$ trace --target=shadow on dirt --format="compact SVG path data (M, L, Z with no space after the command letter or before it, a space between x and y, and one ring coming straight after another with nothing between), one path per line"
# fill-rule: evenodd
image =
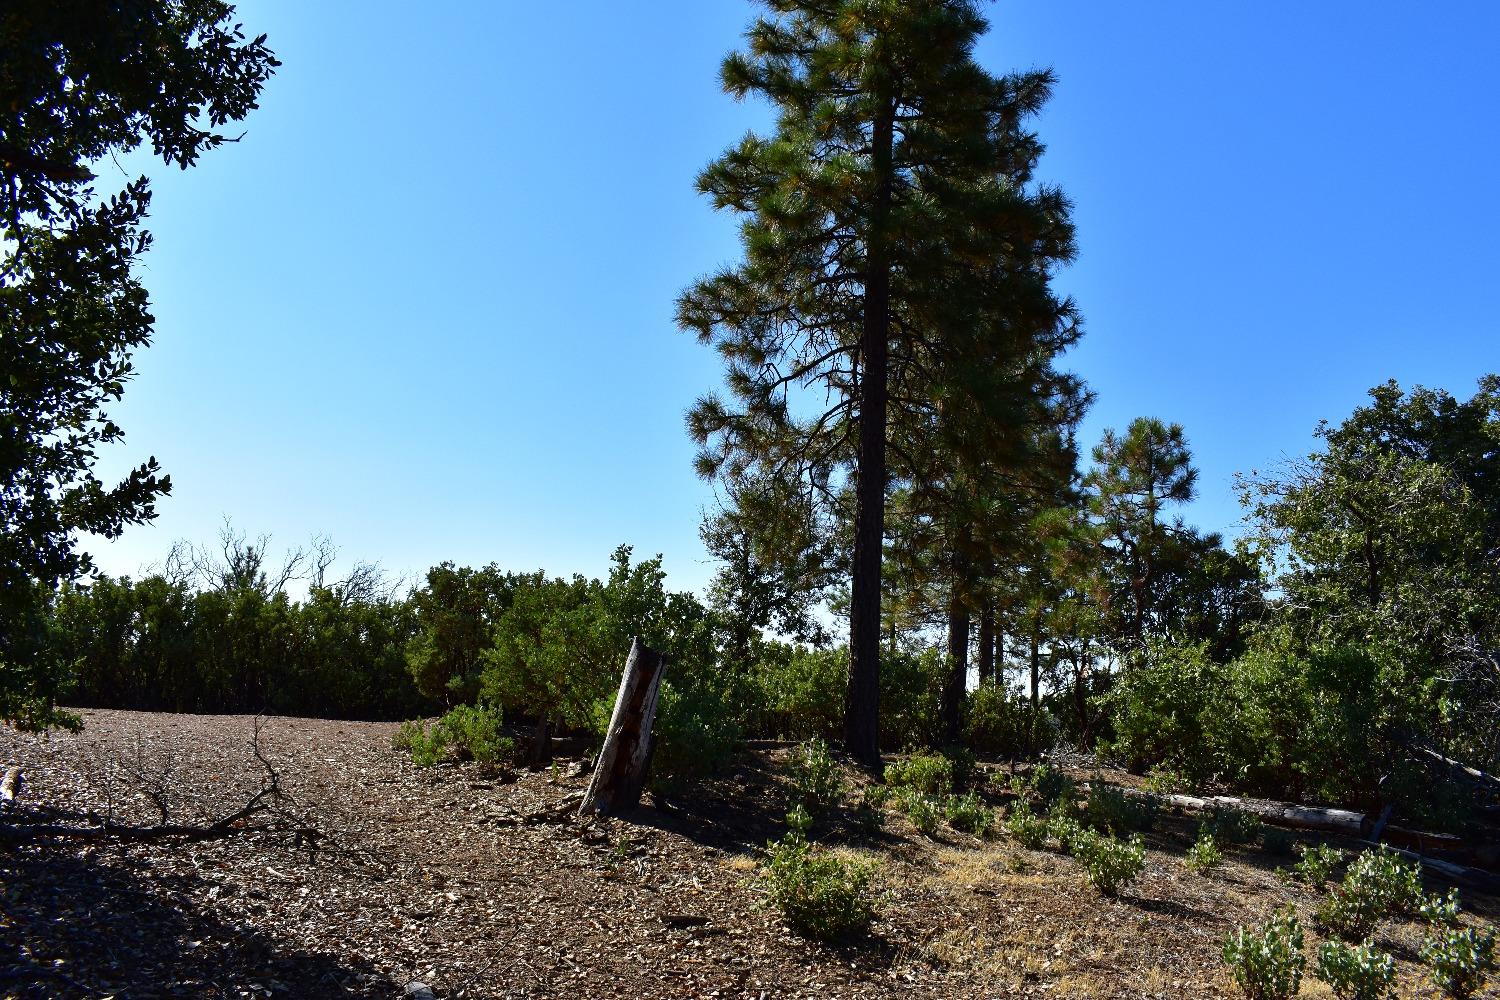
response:
M0 995L31 998L116 996L122 998L264 996L350 998L398 996L400 986L366 968L353 967L334 956L309 953L245 925L235 923L195 903L213 888L199 876L147 874L137 861L116 856L105 846L93 857L80 857L67 846L0 848L0 923L7 946L0 958Z

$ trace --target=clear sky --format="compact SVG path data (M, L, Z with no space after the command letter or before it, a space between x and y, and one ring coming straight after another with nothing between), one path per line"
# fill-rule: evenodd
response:
M737 255L733 224L692 192L696 170L768 114L720 93L716 67L754 13L740 0L552 4L442 0L428 4L242 0L238 16L284 60L238 145L222 147L185 174L133 157L122 168L153 175L155 244L144 273L159 324L116 416L128 435L106 472L155 453L175 483L155 524L93 548L105 571L129 574L162 557L174 539L212 540L223 517L285 545L327 532L346 554L414 578L438 560L601 574L616 543L664 554L673 587L696 590L711 574L696 529L712 489L695 479L681 414L719 376L716 358L672 325L673 298L690 280ZM1059 283L1080 302L1088 333L1067 361L1098 393L1082 439L1146 413L1184 424L1201 470L1201 495L1187 515L1202 527L1235 532L1232 474L1310 450L1317 420L1343 418L1371 385L1392 377L1468 395L1482 372L1500 369L1499 3L1445 2L994 2L979 60L994 72L1051 65L1060 84L1037 128L1049 148L1041 173L1075 200L1081 257Z

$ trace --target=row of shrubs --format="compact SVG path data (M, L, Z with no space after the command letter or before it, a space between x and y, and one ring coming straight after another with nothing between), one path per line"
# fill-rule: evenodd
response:
M1436 985L1448 996L1465 999L1479 991L1496 967L1494 928L1485 931L1459 926L1460 900L1456 889L1442 896L1425 894L1419 871L1386 849L1362 852L1352 859L1333 847L1322 846L1308 850L1289 875L1314 889L1327 892L1315 909L1315 921L1332 937L1318 948L1313 972L1343 1000L1382 1000L1391 995L1395 976L1395 959L1374 946L1373 936L1383 921L1396 918L1420 918L1428 925L1420 955ZM1223 957L1236 983L1251 1000L1286 1000L1297 995L1307 964L1302 926L1294 910L1287 908L1259 928L1240 928L1223 943ZM1347 864L1343 877L1334 881L1335 871Z

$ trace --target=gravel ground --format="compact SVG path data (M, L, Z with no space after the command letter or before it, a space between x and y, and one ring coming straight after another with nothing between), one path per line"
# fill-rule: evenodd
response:
M787 932L764 906L754 878L757 849L780 832L785 803L774 750L746 752L731 775L620 820L580 822L565 807L586 781L573 761L507 781L466 766L418 770L390 747L392 725L278 718L263 720L257 743L288 797L280 812L252 816L220 838L140 840L102 834L102 824L208 823L242 806L267 778L251 747L258 723L252 718L88 711L82 734L27 735L0 728L0 765L19 763L27 776L19 805L0 817L0 997L397 997L407 982L420 979L443 998L600 997L1191 997L1233 992L1218 960L1218 944L1237 921L1260 920L1284 902L1310 913L1313 897L1276 879L1272 858L1241 852L1210 878L1189 873L1180 862L1192 832L1185 821L1167 820L1151 838L1148 873L1120 899L1104 900L1088 888L1069 859L960 836L928 841L895 815L874 841L849 834L846 848L881 857L882 913L868 939L839 949L811 944ZM1436 996L1415 963L1421 932L1404 924L1381 932L1401 963L1403 996ZM36 836L38 826L63 824L94 831L85 837ZM1476 901L1480 918L1494 920L1493 901ZM1306 995L1331 995L1310 981Z

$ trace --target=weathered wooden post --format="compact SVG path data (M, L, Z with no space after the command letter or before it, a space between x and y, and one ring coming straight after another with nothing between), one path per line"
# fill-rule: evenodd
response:
M632 641L606 737L587 790L579 807L579 815L599 814L614 815L637 806L646 779L654 738L652 733L665 657L635 637Z

